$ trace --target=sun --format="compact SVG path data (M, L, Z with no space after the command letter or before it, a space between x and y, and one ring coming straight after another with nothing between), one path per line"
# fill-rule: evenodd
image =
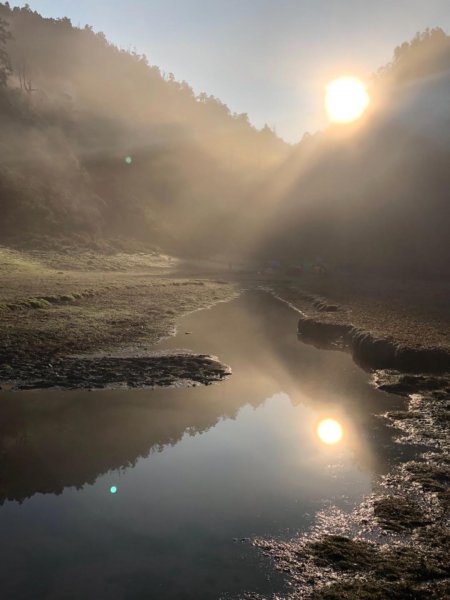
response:
M338 443L342 439L343 433L342 427L339 422L331 418L326 418L328 419L321 420L317 428L317 433L320 440L324 443L330 445Z
M325 105L329 120L333 122L342 123L346 123L354 121L361 117L369 104L370 98L364 83L358 79L353 77L342 77L332 81L326 86L325 101Z

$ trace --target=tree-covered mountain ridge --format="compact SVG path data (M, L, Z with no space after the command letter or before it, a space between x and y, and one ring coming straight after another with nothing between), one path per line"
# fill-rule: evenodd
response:
M270 212L255 228L267 254L283 258L294 257L298 260L319 256L333 268L418 277L450 277L450 169L450 38L440 27L417 34L411 42L404 43L395 50L392 62L374 74L368 86L371 100L368 110L360 120L352 124L331 126L325 131L304 138L291 152L265 190L264 205L270 207Z
M165 75L144 56L120 49L107 41L103 33L95 33L91 27L75 28L68 19L46 19L28 7L11 9L7 3L1 5L3 66L0 117L3 134L0 143L0 199L3 217L0 226L0 238L38 242L46 236L77 235L84 239L107 237L136 238L147 243L182 249L187 243L200 252L220 242L220 237L229 229L238 208L253 187L286 157L289 147L267 126L259 130L252 126L246 114L232 114L227 106L214 97L203 93L196 95L186 81L178 82L172 74Z
M196 95L188 84L163 73L144 56L118 48L90 27L74 27L68 19L45 19L28 7L11 9L8 4L0 4L0 123L2 134L0 141L0 243L27 245L60 244L63 239L80 245L129 244L134 241L178 254L259 256L297 264L318 256L331 267L399 272L423 275L449 274L450 244L448 240L450 174L448 168L450 156L450 38L441 28L429 29L395 48L392 62L375 72L368 86L372 101L365 116L354 125L335 125L313 135L305 135L297 145L288 145L268 127L257 130L244 114L233 114L221 101L204 93Z

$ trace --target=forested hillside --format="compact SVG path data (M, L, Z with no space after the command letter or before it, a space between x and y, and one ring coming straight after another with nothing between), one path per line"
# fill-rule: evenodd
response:
M306 136L294 147L287 145L268 126L260 131L251 126L246 114L234 114L219 100L204 93L196 95L187 83L177 81L172 74L164 74L144 56L117 48L89 27L75 28L68 19L45 19L28 8L18 9L0 3L0 210L0 242L24 245L61 244L61 240L90 245L142 243L176 253L223 256L228 253L277 259L293 264L319 257L331 267L420 275L449 274L450 170L450 38L440 29L429 30L396 48L392 62L378 71L370 82L371 105L364 118L353 124L329 126L324 132Z
M372 98L371 107L361 121L351 125L337 125L313 136L306 136L280 170L266 195L265 204L271 206L272 216L259 224L259 239L269 255L312 259L320 255L330 266L369 271L381 271L413 276L450 275L450 38L440 28L417 35L410 43L404 43L395 50L393 61L374 75L369 90Z
M3 31L0 60L4 67L9 60L10 70L1 82L0 199L1 212L0 240L32 244L48 243L66 236L87 244L95 240L136 239L149 245L164 246L167 250L198 253L223 251L234 242L236 214L261 180L286 157L288 146L267 127L260 132L250 125L247 114L234 114L219 100L204 93L196 95L187 83L177 81L172 74L163 74L144 56L122 50L110 44L102 33L94 33L90 27L75 28L68 19L45 19L28 8L10 9L7 3L0 6Z

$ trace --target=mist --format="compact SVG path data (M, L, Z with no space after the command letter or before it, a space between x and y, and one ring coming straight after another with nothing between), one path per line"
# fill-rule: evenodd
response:
M96 2L94 13L106 28L124 18L114 39L64 18L44 18L32 9L0 4L0 413L0 585L5 598L58 598L212 600L219 598L404 599L449 597L449 545L450 239L450 36L439 26L398 41L389 63L364 74L367 57L383 56L393 32L404 32L444 4L434 0L426 10L406 1L391 9L387 3L325 2L173 2L150 3ZM170 47L168 63L177 66L216 48L187 72L221 90L238 105L247 97L249 113L235 113L220 99L152 63L154 58L115 45L117 40L141 43L133 25L138 15L155 48ZM278 124L292 123L292 131L282 139L272 126L254 127L262 115L278 114ZM324 127L315 133L293 131L300 122L313 127L320 120ZM81 2L71 7L73 19L82 18ZM61 7L53 1L44 4L54 16ZM236 73L224 73L224 64L235 65ZM285 108L298 103L297 117ZM172 57L186 50L180 63ZM143 15L155 17L150 27Z
M44 19L29 9L11 9L2 4L0 12L12 36L6 44L11 66L7 88L2 89L1 194L3 217L0 228L2 239L25 244L59 243L57 239L74 237L85 244L108 245L113 240L124 247L137 243L182 255L275 259L295 263L320 257L335 268L400 272L434 276L448 271L449 244L446 236L449 138L447 126L450 116L447 102L450 62L449 37L440 29L428 31L395 49L393 61L374 74L370 85L371 106L359 123L345 127L333 125L293 146L282 141L269 127L255 130L245 114L233 115L221 101L204 93L196 95L188 84L163 73L144 56L117 49L100 33L73 27L68 19Z
M164 75L143 56L119 50L89 28L77 29L67 20L44 19L29 9L10 9L2 4L0 16L6 20L12 37L6 42L11 68L6 89L2 90L2 135L0 154L2 162L3 210L2 235L7 239L42 243L43 236L81 235L86 241L120 239L177 252L199 254L223 252L233 244L233 221L255 184L286 157L290 148L267 127L260 132L250 125L247 115L233 115L221 101L205 94L195 95L187 83L176 81L172 74Z
M440 29L419 34L412 42L396 49L393 62L374 74L370 87L371 105L361 120L351 125L332 125L326 130L313 136L306 136L293 150L288 160L278 169L264 200L268 213L256 229L255 237L259 238L258 251L287 260L314 260L317 255L334 268L370 273L388 273L407 276L447 276L450 252L447 231L450 213L447 190L450 182L446 165L450 150L449 120L450 112L445 99L450 91L449 66L450 62L449 39Z

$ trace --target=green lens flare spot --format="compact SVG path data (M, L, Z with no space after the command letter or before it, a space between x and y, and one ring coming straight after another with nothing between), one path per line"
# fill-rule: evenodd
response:
M118 487L114 485L110 487L110 493L112 494L116 494L118 491Z
M131 163L132 165L133 160L131 156L126 156L125 159L126 164L130 165Z

